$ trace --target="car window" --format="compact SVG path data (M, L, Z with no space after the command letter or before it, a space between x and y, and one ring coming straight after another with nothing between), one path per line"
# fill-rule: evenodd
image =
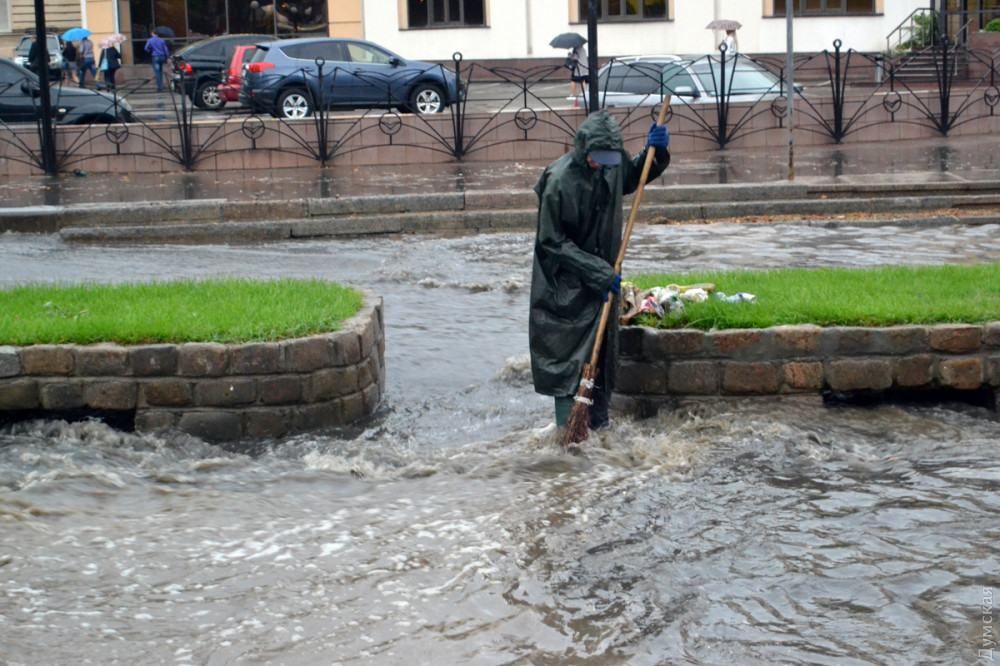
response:
M197 48L197 55L203 57L220 57L224 55L226 50L227 44L227 40L220 40L203 43L204 44Z
M347 58L340 42L312 42L314 43L300 44L288 46L282 49L288 57L292 58L308 60L312 61L318 58L322 58L327 61L345 61Z
M621 92L636 94L657 94L660 86L662 72L660 64L639 62L629 65L621 83Z
M621 92L623 81L628 72L628 66L620 63L613 63L609 68L599 74L599 89L603 92Z
M369 64L380 64L389 65L391 58L390 54L383 51L364 44L353 42L349 42L345 45L351 62Z
M14 85L19 85L25 80L26 76L22 71L15 67L6 63L0 62L0 94Z
M250 62L254 58L257 51L259 50L254 47L245 49L242 53L241 64L245 64Z
M725 71L725 83L722 82L722 68L720 63L713 60L710 65L706 62L696 63L692 68L695 74L702 83L704 88L714 94L718 94L718 88L724 86L725 90L735 94L761 94L778 91L778 81L775 76L749 63L738 63L727 64Z

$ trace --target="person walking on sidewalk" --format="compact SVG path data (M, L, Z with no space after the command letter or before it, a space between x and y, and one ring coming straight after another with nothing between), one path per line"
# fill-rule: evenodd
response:
M63 82L68 83L72 83L76 82L77 53L77 49L72 41L66 41L63 47L62 54L63 60L62 64Z
M651 125L645 149L632 159L625 153L620 127L613 117L602 110L589 115L576 132L574 149L547 167L534 188L539 200L530 297L529 338L533 384L537 393L554 397L556 426L565 427L582 372L596 339L602 305L611 294L618 295L621 278L613 268L621 244L623 228L622 197L637 190L647 150L655 150L648 181L658 177L670 163L669 132L666 125ZM609 424L608 407L613 386L617 343L617 307L612 309L590 406L591 429L598 429Z
M86 77L88 70L94 77L96 81L97 74L95 64L95 56L92 42L85 36L80 41L78 49L78 73L79 85L81 88L85 87Z
M121 65L121 57L114 43L109 39L104 39L100 45L102 48L98 69L101 71L106 85L109 90L115 90L116 86L116 74Z
M579 87L583 97L583 105L586 106L586 87L589 76L589 71L588 54L584 45L580 44L569 51L565 62L570 71L571 84L570 89L573 101L574 109L581 105L577 97L577 88Z
M150 38L145 45L145 51L151 55L153 72L156 84L156 92L163 92L163 66L170 54L169 48L166 42L154 30Z

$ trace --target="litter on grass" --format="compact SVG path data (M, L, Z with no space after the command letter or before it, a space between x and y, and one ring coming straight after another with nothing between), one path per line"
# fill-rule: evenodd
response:
M632 282L622 282L621 289L622 313L619 320L622 325L628 325L638 315L648 313L662 319L666 317L679 317L683 315L685 303L702 303L710 298L728 303L756 303L756 295L745 292L738 292L730 295L716 290L716 286L711 283L701 283L689 285L672 284L664 286L658 286L642 291Z

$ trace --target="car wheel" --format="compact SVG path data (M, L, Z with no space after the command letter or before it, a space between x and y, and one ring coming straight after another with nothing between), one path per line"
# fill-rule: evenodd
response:
M439 86L429 83L420 83L413 90L410 96L409 109L418 114L429 114L442 112L445 106L443 91Z
M227 102L221 96L218 87L218 82L212 81L207 81L197 86L193 101L197 107L212 110L217 110L223 108Z
M309 95L305 90L299 89L290 89L283 92L279 97L277 102L278 116L285 119L299 119L309 117L313 111L311 99Z

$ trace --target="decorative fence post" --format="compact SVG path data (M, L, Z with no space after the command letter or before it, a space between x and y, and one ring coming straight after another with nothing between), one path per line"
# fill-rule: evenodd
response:
M467 95L463 94L463 90L468 90L468 85L463 85L461 66L463 58L461 52L455 51L452 56L455 69L456 87L456 93L459 98L451 106L454 143L453 148L453 154L455 158L461 161L465 154L465 137L466 101Z

